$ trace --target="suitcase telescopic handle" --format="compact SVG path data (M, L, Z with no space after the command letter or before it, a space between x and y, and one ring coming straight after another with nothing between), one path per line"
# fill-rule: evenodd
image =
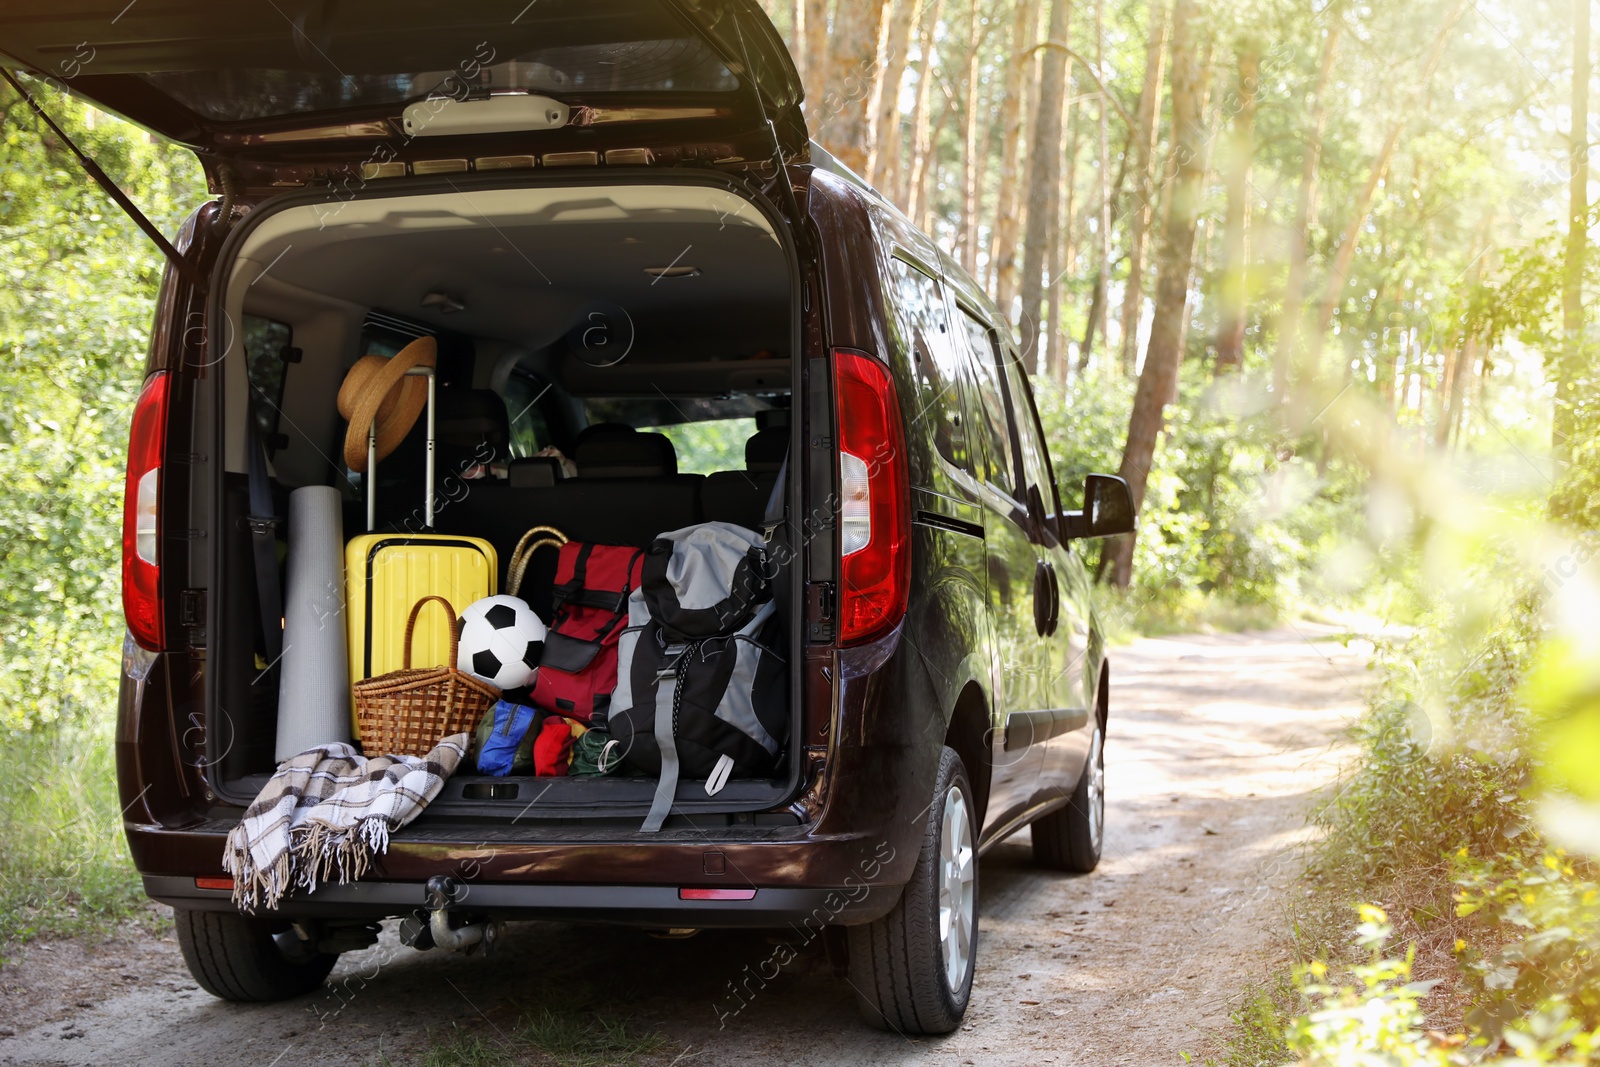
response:
M438 602L446 610L450 631L450 650L446 666L454 670L458 661L459 645L459 625L452 606L446 598L438 595L429 595L421 598L415 603L409 614L403 642L403 669L409 670L412 666L412 646L415 627L421 610L430 602Z
M435 453L436 418L435 410L436 390L435 367L419 366L406 371L406 376L424 376L427 380L426 422L425 497L425 526L431 530L434 524ZM376 481L378 416L376 412L369 427L366 474L367 484L367 532L373 532L376 524Z

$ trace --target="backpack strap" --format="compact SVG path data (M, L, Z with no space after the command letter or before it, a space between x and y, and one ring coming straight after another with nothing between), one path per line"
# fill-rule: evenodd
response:
M275 530L283 523L276 511L272 495L264 440L256 417L257 409L253 392L246 412L247 432L247 464L249 511L246 522L250 531L259 608L267 662L270 667L281 656L283 633L283 608Z
M557 609L561 608L576 594L583 590L588 560L594 548L594 542L580 542L574 561L572 578L565 582L553 586L552 595L553 606Z
M683 674L699 647L699 642L693 642L682 648L675 659L658 672L654 722L654 735L660 755L661 770L651 807L641 828L642 833L659 833L674 800L679 777L679 760L675 739L678 715L681 707Z

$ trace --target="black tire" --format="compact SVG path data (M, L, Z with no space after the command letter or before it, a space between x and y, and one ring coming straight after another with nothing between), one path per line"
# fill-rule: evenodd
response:
M874 1027L906 1034L944 1034L958 1028L970 999L978 944L977 824L972 791L959 756L947 746L942 753L929 818L913 874L893 910L874 923L849 928L849 974L863 1019ZM941 932L941 889L946 885L943 834L948 817L955 835L962 833L959 820L951 815L954 808L961 809L968 849L964 866L951 865L956 884L971 887L955 894L967 930L965 958L950 964ZM951 982L947 972L957 966L963 971L958 981ZM956 799L946 804L953 790L960 790ZM959 945L959 926L951 930Z
M1067 805L1036 820L1031 827L1035 863L1044 868L1079 873L1092 872L1100 862L1104 833L1104 729L1097 717L1086 768Z
M211 912L176 909L174 917L179 945L191 975L204 990L221 999L242 1003L279 1001L307 993L321 986L337 960L337 955L304 947L292 929L274 934L269 926L232 912Z

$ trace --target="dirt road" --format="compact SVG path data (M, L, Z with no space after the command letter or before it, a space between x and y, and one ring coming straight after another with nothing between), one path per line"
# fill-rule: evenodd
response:
M378 946L341 960L332 986L307 999L266 1007L234 1007L213 1000L192 983L172 941L36 944L0 977L0 1036L0 1064L410 1064L455 1035L477 1036L489 1047L507 1047L519 1019L544 1007L562 1013L596 1008L661 1041L637 1062L667 1064L1165 1064L1204 1048L1243 985L1270 970L1282 891L1294 874L1287 850L1301 833L1312 795L1333 780L1341 755L1341 729L1357 711L1366 678L1362 645L1345 648L1326 629L1301 626L1268 633L1147 640L1114 650L1106 860L1090 877L1068 877L1034 870L1026 833L995 848L981 863L980 973L964 1027L943 1039L912 1039L867 1031L858 1024L852 994L819 955L802 956L736 1015L726 983L773 954L764 935L707 933L688 940L656 940L640 932L544 924L517 924L489 962L400 947L389 930Z

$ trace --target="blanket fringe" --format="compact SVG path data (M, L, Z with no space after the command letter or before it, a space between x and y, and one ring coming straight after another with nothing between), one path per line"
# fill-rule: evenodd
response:
M276 909L287 895L298 890L315 891L319 885L359 881L388 850L391 833L413 821L438 793L463 756L470 738L464 733L442 739L426 759L387 757L364 759L345 743L318 746L282 763L226 840L221 867L234 877L233 902L243 913ZM317 817L317 807L326 801L325 818Z
M336 827L314 820L290 831L291 847L266 868L252 865L248 848L241 843L238 830L230 832L222 860L222 869L234 877L233 902L244 913L276 909L285 895L295 890L314 891L320 884L346 884L361 879L371 869L374 859L387 853L391 829L387 817L375 815L364 818L350 827Z

